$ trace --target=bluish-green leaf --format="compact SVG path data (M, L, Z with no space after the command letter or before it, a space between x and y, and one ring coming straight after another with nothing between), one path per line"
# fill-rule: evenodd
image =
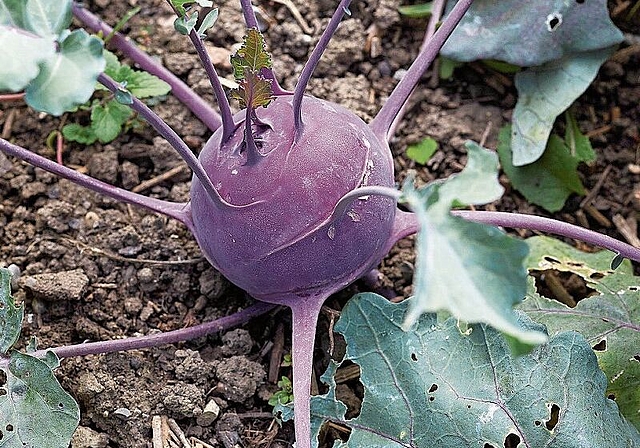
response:
M536 237L526 240L532 250L527 262L529 269L541 271L550 270L573 273L580 276L596 293L579 301L576 307L571 308L559 302L539 295L532 281L525 301L518 307L535 320L546 325L551 335L568 330L579 331L595 349L598 361L608 378L607 395L614 396L623 415L640 430L640 277L634 276L628 260L614 272L608 265L614 254L608 251L591 254L582 252L562 242L547 237Z
M72 397L62 389L47 363L34 357L13 351L8 369L4 369L7 379L2 388L4 393L0 394L0 426L2 433L1 447L6 448L60 448L68 446L72 435L79 423L79 407Z
M213 27L217 20L219 13L218 8L215 8L208 12L200 25L197 32L201 39L205 37L206 31Z
M18 92L24 90L32 80L38 76L41 64L53 59L55 55L55 43L53 39L47 39L25 33L19 30L0 25L0 48L4 49L0 53L0 91Z
M481 322L486 323L530 346L545 342L546 335L521 328L512 307L523 299L526 289L527 272L523 264L527 251L526 244L491 226L467 221L449 214L453 204L482 204L498 199L504 191L497 180L497 155L474 144L470 144L467 166L461 173L447 180L417 191L406 187L404 194L408 204L416 214L421 224L421 231L418 236L416 268L414 278L414 289L416 297L409 310L404 327L412 325L422 313L446 310L462 321L472 323Z
M515 75L515 85L518 91L518 99L512 118L512 138L511 143L514 166L522 166L538 160L544 151L556 117L566 110L587 88L594 79L601 65L614 50L610 47L603 49L571 55L559 60L525 70Z
M440 323L433 314L424 315L412 331L404 332L400 327L410 303L394 304L375 294L359 294L349 301L335 327L336 331L344 335L347 346L346 358L360 366L364 397L359 415L352 419L345 419L346 406L335 398L334 365L329 368L329 393L312 398L313 447L318 447L317 436L322 423L329 420L351 428L349 440L333 444L338 448L391 448L422 447L453 448L504 447L507 437L518 438L519 446L557 448L626 448L640 446L640 434L620 416L617 405L605 396L607 382L588 343L576 332L567 332L555 335L546 344L538 347L529 355L514 358L501 334L486 325L472 325L469 332L461 333L454 318ZM522 316L521 326L537 333L540 327ZM555 405L558 411L558 421L553 423L551 415Z
M26 89L26 102L35 109L47 112L53 115L60 115L66 111L89 100L94 91L96 79L105 67L105 62L102 52L102 42L97 38L89 35L83 30L75 30L66 37L60 44L59 52L42 66L39 75Z
M471 7L440 52L445 56L460 61L467 61L493 59L500 60L523 67L536 66L582 52L588 52L613 46L621 42L624 36L614 25L609 17L606 0L567 1L563 0L475 0ZM451 9L457 1L448 0L447 9Z
M72 18L72 0L26 0L23 10L23 28L44 37L51 36L57 36L70 26Z
M24 307L20 306L16 306L15 302L11 294L11 273L8 269L0 268L0 352L6 354L10 348L14 345L20 335L24 313Z
M511 137L510 126L503 127L499 134L498 152L503 170L509 178L513 187L521 193L529 202L541 206L547 210L553 212L560 210L571 193L584 194L584 188L577 171L578 160L571 155L563 140L556 135L551 135L545 151L539 159L532 163L522 166L514 166L512 159Z

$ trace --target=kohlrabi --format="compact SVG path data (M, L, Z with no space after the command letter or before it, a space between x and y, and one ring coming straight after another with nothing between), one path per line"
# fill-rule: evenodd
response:
M205 31L187 7L189 2L208 6L209 1L171 2L179 18L178 28L191 39L209 75L221 113L217 115L155 63L120 36L114 36L112 42L144 68L169 82L182 100L215 131L197 159L175 132L122 86L102 74L97 79L142 116L177 150L194 171L189 203L177 204L141 196L106 184L52 162L1 139L0 150L109 196L171 216L185 224L193 233L206 258L219 271L258 300L290 307L293 313L293 387L297 448L308 448L311 444L309 394L316 320L325 299L375 268L390 248L399 239L419 229L414 215L395 208L400 193L392 188L394 184L393 160L388 144L402 107L422 75L473 0L460 0L434 34L370 125L342 106L303 94L305 87L321 55L348 8L350 0L342 0L302 72L294 92L283 91L277 83L249 0L240 0L248 30L243 46L231 60L239 88L230 94L240 102L242 110L233 115L226 95L201 41ZM75 6L74 14L93 29L109 33L107 27L81 7ZM631 258L640 258L626 246L606 241L605 245ZM575 229L545 222L548 231L572 236ZM476 218L500 225L504 215L490 214ZM524 218L510 225L534 228L539 225Z

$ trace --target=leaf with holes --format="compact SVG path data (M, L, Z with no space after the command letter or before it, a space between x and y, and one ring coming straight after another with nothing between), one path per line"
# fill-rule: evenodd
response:
M567 330L579 331L594 348L599 363L610 381L606 393L614 397L621 411L636 427L640 429L640 278L632 274L630 265L627 261L616 272L609 269L607 264L614 257L613 253L605 251L595 254L581 252L561 242L550 238L537 237L526 240L532 250L527 264L530 270L553 270L575 273L581 277L594 294L579 301L574 308L540 295L532 283L526 299L519 307L533 319L546 325L551 335Z
M609 17L606 0L539 0L535 1L525 0L476 0L452 34L440 52L445 56L460 61L495 59L523 67L540 65L570 55L610 47L621 42L624 36L615 26ZM449 0L446 5L449 10L453 7L455 0Z
M314 447L322 424L328 421L352 429L347 442L336 441L334 447L396 448L413 446L447 448L520 446L558 448L576 448L593 447L624 448L640 446L640 433L621 416L615 403L605 397L607 379L600 370L590 346L579 333L566 332L552 336L548 343L538 347L527 356L512 357L507 343L500 333L483 324L472 325L463 334L453 317L440 323L434 314L423 315L414 330L405 333L400 327L412 299L396 305L377 295L368 293L355 296L345 307L334 329L345 337L347 348L345 359L360 365L364 396L358 417L345 419L346 406L335 397L335 366L331 366L323 377L329 386L329 393L312 398ZM532 331L539 331L540 327L522 315L521 324Z
M8 367L3 369L7 380L2 388L0 398L0 445L4 448L57 448L69 446L72 435L79 423L79 407L72 397L61 388L48 363L28 355L17 352L12 352Z
M451 313L457 318L470 323L481 322L488 323L524 344L531 346L545 342L547 338L544 334L519 327L512 306L522 300L526 291L526 270L522 264L527 252L527 245L494 227L468 221L450 214L451 207L460 204L475 205L488 203L499 198L503 190L497 179L497 155L473 143L467 143L468 163L462 172L443 181L431 184L419 191L405 186L403 193L407 203L416 214L423 230L418 236L417 245L418 256L414 281L416 299L411 302L405 324L406 329L423 313L443 310Z
M11 294L11 274L8 269L0 268L0 350L4 355L15 343L20 335L24 311L24 307L20 306L16 306L15 302Z

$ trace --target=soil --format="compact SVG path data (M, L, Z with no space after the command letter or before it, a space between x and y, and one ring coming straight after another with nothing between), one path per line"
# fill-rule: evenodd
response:
M36 335L41 348L166 331L228 315L253 302L208 265L188 231L176 221L102 197L38 169L0 155L0 265L16 264L23 273L15 296L26 303L29 317L24 326L23 340ZM279 365L289 346L290 314L280 309L244 328L174 346L64 360L56 373L62 384L79 401L83 418L71 446L76 447L151 448L153 416L173 418L185 434L217 447L290 447L294 438L291 424L276 425L266 401L277 388L276 381L291 371ZM639 20L625 21L629 2L615 1L609 3L618 26L632 34L574 108L581 128L588 133L598 154L597 162L580 167L585 188L593 193L589 201L574 195L554 217L589 227L621 239L634 237L640 201L640 107ZM511 78L495 73L477 63L457 70L452 80L439 82L429 71L411 100L391 145L399 183L413 169L423 183L459 171L466 161L462 143L471 138L495 149L498 129L508 121L517 96ZM353 3L351 17L344 20L307 89L310 94L345 105L366 120L372 118L419 50L426 21L401 18L397 12L398 0L366 0ZM149 127L143 126L126 133L108 145L65 144L64 163L108 182L130 189L183 163ZM200 93L213 102L210 88L187 39L173 31L171 11L162 0L86 1L87 6L113 25L134 5L143 8L122 30ZM303 19L297 21L289 8L278 1L257 2L278 77L285 88L291 88L337 1L294 2ZM52 159L55 152L46 145L48 135L66 122L88 120L82 112L57 118L35 113L20 102L0 104L1 136ZM222 76L231 77L228 55L236 49L244 33L237 0L219 0L220 18L207 43ZM414 261L413 238L401 241L382 263L378 288L391 297L410 295ZM153 108L197 151L211 132L171 96ZM143 192L151 196L176 201L187 201L190 175L185 171ZM488 209L551 215L527 202L501 177L508 192ZM440 143L439 151L426 166L418 166L403 154L408 146L429 135ZM332 312L322 314L317 336L317 374L326 367ZM329 308L338 310L354 292L369 290L361 281L326 302ZM344 387L344 398L357 401L357 388ZM630 228L630 237L620 230ZM221 410L216 419L212 409Z

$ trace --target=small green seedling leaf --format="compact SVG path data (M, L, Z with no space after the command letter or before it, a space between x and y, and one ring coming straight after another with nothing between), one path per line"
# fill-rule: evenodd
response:
M516 65L508 63L503 61L493 60L483 60L482 63L488 67L498 72L505 74L513 74L518 72L522 70L522 68Z
M105 73L110 77L120 84L124 84L123 87L134 96L139 99L161 96L165 95L170 92L171 87L168 83L149 73L144 71L135 70L125 64L120 63L116 55L107 50L104 50L104 55L106 62ZM106 90L106 88L98 86L97 88L101 90ZM126 102L122 104L132 104Z
M94 143L98 139L94 132L91 126L85 126L75 123L65 124L62 129L62 133L66 140L70 141L74 141L82 144L89 145Z
M336 398L335 363L331 364L321 379L330 386L327 394L311 397L313 446L318 447L318 436L323 423L330 421L351 428L349 440L332 445L341 448L390 448L423 447L454 448L521 446L524 440L529 447L570 448L599 447L622 448L638 446L640 435L620 414L615 402L606 398L607 379L599 368L591 347L580 334L571 331L554 334L547 343L538 347L526 356L514 357L503 335L485 324L473 324L462 334L454 317L441 322L434 314L424 314L409 333L402 330L402 322L416 297L395 305L377 294L367 293L357 295L348 301L334 330L343 335L347 346L345 360L359 365L364 393L359 416L347 419L345 404ZM519 326L534 334L542 331L542 327L519 313ZM520 441L507 445L508 439Z
M207 30L213 27L216 22L218 18L219 12L217 8L210 10L202 21L197 31L197 32L202 40L205 36Z
M53 374L50 366L55 363L50 359L46 362L25 354L13 351L11 355L8 368L4 368L6 382L2 387L2 394L0 394L0 428L2 428L2 437L1 444L3 448L57 448L69 446L71 438L78 425L80 415L78 405L70 395L63 390Z
M526 298L519 307L533 319L545 325L551 335L568 330L579 331L594 349L599 364L608 378L607 396L614 397L623 415L640 430L640 363L638 359L640 342L640 277L634 276L632 266L627 260L615 271L609 268L609 261L614 254L605 250L594 254L582 252L560 241L546 237L534 237L526 241L532 250L526 264L532 272L551 270L572 273L583 279L592 294L578 301L573 309L560 302L540 295L532 280Z
M518 100L514 110L511 143L514 166L521 166L532 163L540 158L545 150L556 117L568 108L587 88L593 81L601 65L612 53L613 47L573 55L516 73L515 84L518 91Z
M293 402L293 386L291 381L287 376L282 376L281 379L276 383L280 390L274 393L270 399L268 400L268 404L275 407L277 404L284 405Z
M442 182L432 184L421 190L406 187L403 191L407 203L417 215L423 231L418 235L417 246L418 254L414 279L414 289L416 297L408 311L403 328L408 329L425 312L447 311L460 320L471 323L486 322L530 347L545 342L547 337L542 333L522 328L512 307L521 301L525 294L527 273L523 263L528 250L526 244L505 234L497 228L464 220L450 214L451 207L458 204L479 205L496 200L502 195L503 189L497 179L497 155L470 142L467 146L469 156L467 165L461 173Z
M8 269L0 268L0 352L5 355L15 343L20 335L24 313L24 307L20 306L16 306L14 299L11 294L11 273Z
M270 68L272 67L270 54L266 50L266 45L262 34L256 29L249 29L242 45L235 55L231 55L231 62L234 73L234 78L238 81L243 80L246 76L246 72L252 72L256 74L263 68Z
M510 139L511 131L508 125L499 132L499 141L497 149L503 170L509 178L513 187L521 193L530 202L541 206L551 212L560 210L569 196L573 193L584 195L584 188L577 171L578 160L571 156L567 147L562 139L555 135L551 136L542 157L533 163L523 166L513 166Z
M398 7L398 11L400 14L410 18L422 18L429 17L432 13L432 2L426 2L413 5L405 5Z
M588 137L582 133L575 117L571 110L569 110L565 112L566 126L566 130L564 138L565 143L571 155L580 162L593 162L596 158L596 154L592 146Z
M439 56L439 68L438 66L440 80L441 79L447 80L452 78L455 69L465 64L443 56Z
M25 99L28 104L35 109L47 112L53 115L59 115L89 100L94 91L97 77L103 70L106 64L102 54L102 41L88 34L83 30L75 30L67 35L65 39L59 43L59 50L54 57L47 60L41 65L39 74L28 86L25 90L26 94Z
M133 112L129 107L114 100L106 102L104 105L96 105L93 109L91 115L92 129L99 141L105 143L113 140L118 136L127 120L133 116Z
M438 149L438 145L437 141L432 138L428 137L421 141L417 144L408 146L406 152L407 157L416 162L423 165L427 163L428 161Z

